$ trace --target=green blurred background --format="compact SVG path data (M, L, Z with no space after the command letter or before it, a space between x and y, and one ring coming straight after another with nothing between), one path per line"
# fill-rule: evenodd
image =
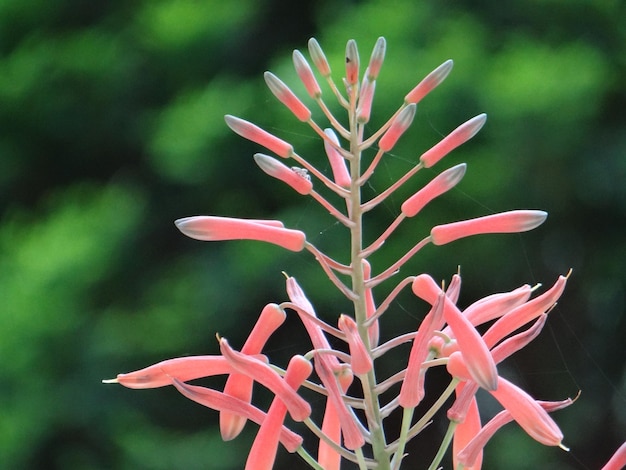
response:
M413 165L421 153L462 122L484 111L490 118L480 134L433 169L421 173L367 221L373 238L393 219L403 198L445 168L466 160L469 169L461 186L429 206L420 220L405 222L373 262L378 273L436 224L509 209L538 208L551 213L545 225L530 234L476 238L426 250L402 270L405 275L425 272L447 280L460 264L464 281L460 305L525 283L549 285L570 267L575 270L540 339L501 366L502 373L540 399L557 400L583 392L575 405L556 414L572 452L542 447L509 424L486 449L485 468L597 469L626 437L625 309L626 243L626 5L620 0L415 1L157 0L142 1L4 0L0 4L0 467L10 469L240 469L257 428L249 425L238 440L222 444L217 428L217 414L183 398L172 388L134 391L99 381L174 356L217 353L216 331L239 347L264 304L285 300L283 270L298 278L322 317L333 323L345 305L310 257L251 242L205 244L183 237L171 222L178 217L201 214L280 218L330 253L342 253L346 232L314 204L258 171L250 156L259 148L229 132L222 119L226 112L248 119L292 142L300 154L328 170L319 140L276 101L264 85L261 73L269 68L305 97L291 64L291 51L315 36L324 48L340 81L346 39L356 38L364 63L378 35L387 38L387 59L380 75L370 131L380 126L421 78L446 59L453 58L456 66L447 81L420 104L413 127L381 165L368 189L376 193ZM383 319L383 339L416 327L426 307L409 296L401 296ZM268 354L278 364L309 347L298 321L292 317L268 345ZM435 423L408 452L428 462L445 427ZM299 458L280 450L276 468L304 468ZM375 295L380 301L393 286L383 285ZM395 371L402 363L393 357L384 364ZM268 403L269 395L259 389L260 402Z

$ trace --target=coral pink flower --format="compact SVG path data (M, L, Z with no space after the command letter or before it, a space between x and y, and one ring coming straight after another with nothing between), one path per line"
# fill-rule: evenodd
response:
M505 337L525 324L533 320L549 310L556 302L561 295L565 287L567 280L566 276L560 276L555 283L552 288L541 295L519 306L499 319L488 329L483 338L489 347L492 347Z
M264 221L212 216L194 216L176 220L175 224L180 231L191 238L206 241L238 240L245 239L262 241L275 244L292 251L300 251L304 248L306 239L303 232L284 228L280 222L274 221Z
M243 354L232 349L225 338L219 338L220 350L236 372L249 376L255 381L261 384L273 392L286 406L292 418L296 421L302 421L310 415L311 411L310 405L289 386L282 377L267 364L251 356Z
M457 452L455 449L453 457L458 464L464 465L464 468L471 468L476 467L482 458L482 452L484 447L494 434L504 425L513 420L511 413L507 410L503 410L492 418L487 424L485 424L468 444ZM563 408L572 404L574 400L566 399L566 400L556 402L536 401L546 412L552 412ZM617 468L611 470L620 470Z
M405 96L405 103L409 104L414 103L416 104L441 83L448 75L452 69L453 65L453 60L448 60L442 64L430 73L416 86Z
M444 294L442 293L435 302L430 311L422 321L414 338L404 378L399 396L399 405L405 408L414 408L420 403L424 396L424 383L425 371L422 366L428 355L429 351L428 345L434 331L441 328L443 321Z
M434 245L443 245L462 238L479 234L496 233L515 233L528 231L537 227L543 223L547 217L547 213L543 211L533 210L515 210L447 224L435 226L431 231L431 240Z
M371 348L377 347L379 343L380 329L378 320L374 320L368 328L368 333L370 345ZM376 306L371 288L366 288L365 293L366 315L369 320L376 312ZM371 266L367 260L363 259L362 261L363 269L364 281L368 281L371 277Z
M273 401L261 426L254 441L247 458L245 469L250 470L271 470L274 463L278 446L280 433L288 409L277 395ZM302 356L297 355L292 357L288 365L284 379L287 384L295 390L308 378L312 371L312 367L310 362Z
M357 116L357 122L364 124L369 121L373 102L373 97L375 92L376 82L375 80L371 80L367 75L363 80L359 97L359 101L356 112Z
M431 167L453 150L467 141L477 134L486 122L487 116L483 113L467 121L459 126L437 144L423 154L420 158L421 163L427 168Z
M379 148L384 152L390 151L404 132L409 128L414 118L416 111L416 107L414 104L410 104L403 109L396 117L389 128L381 138L378 144Z
M349 450L354 450L363 446L365 441L356 423L356 418L347 407L342 397L342 392L336 375L342 368L336 357L325 354L316 355L314 364L316 372L328 393L328 399L337 412L341 425L345 445ZM331 348L322 330L311 318L316 316L313 308L295 279L290 276L287 280L287 292L290 299L297 311L315 349L320 350L327 350Z
M548 446L560 446L563 439L563 435L557 425L547 413L533 398L520 388L505 379L501 377L499 381L499 385L497 389L490 392L502 405L528 434L536 440L541 443Z
M273 135L253 124L249 122L231 115L225 115L226 124L237 134L249 140L261 145L275 153L282 158L287 158L291 157L293 153L293 149L292 145Z
M257 408L246 402L225 394L218 391L199 386L189 385L175 378L171 382L182 395L206 407L222 412L240 415L260 425L262 424L266 417L266 414ZM292 453L297 451L302 444L302 437L283 426L282 426L279 432L279 440L288 451Z
M305 195L309 194L311 191L313 186L310 178L281 163L281 162L269 156L260 153L254 154L254 159L258 166L267 174L284 182L300 194Z
M104 383L118 383L128 388L137 389L143 389L163 387L172 384L172 378L176 378L181 381L186 381L209 376L228 374L234 372L233 368L223 356L190 356L166 360L142 369L133 372L122 374L118 374L115 379L105 380Z
M407 217L413 217L427 204L434 199L452 188L461 181L465 173L466 168L466 164L462 163L446 170L438 175L419 191L405 201L401 207L401 212Z
M476 436L481 430L481 421L477 403L475 397L472 397L469 404L466 415L463 421L458 423L455 430L453 440L453 468L458 469L460 463L458 455ZM464 470L480 470L482 466L482 447L470 463L472 464L465 464ZM460 383L457 387L456 392L458 397L466 384Z
M309 120L311 116L311 112L302 102L280 79L270 72L265 72L264 77L267 85L272 93L297 117L301 121L305 122Z
M477 331L448 297L444 295L444 307L443 314L445 320L453 331L459 347L472 379L482 387L488 390L493 390L497 388L498 379L496 365L485 343ZM413 292L419 297L434 305L438 297L442 292L435 282L430 276L423 274L416 277L412 285Z
M271 303L264 307L256 323L241 350L242 354L255 355L260 353L269 338L284 321L286 317L285 313L277 304ZM228 378L224 387L224 393L250 403L252 395L253 385L253 380L247 375L235 373L231 373ZM219 415L221 437L225 442L233 439L240 434L246 422L245 417L224 412Z

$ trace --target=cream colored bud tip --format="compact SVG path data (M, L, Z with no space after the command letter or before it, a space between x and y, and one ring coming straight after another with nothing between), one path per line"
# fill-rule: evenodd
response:
M119 383L117 378L113 378L115 379L103 379L102 382L104 384L108 384Z

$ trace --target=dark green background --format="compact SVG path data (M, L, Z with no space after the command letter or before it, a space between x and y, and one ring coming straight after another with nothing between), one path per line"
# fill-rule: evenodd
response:
M239 348L264 303L285 300L283 270L299 279L321 316L333 324L345 305L307 253L295 254L253 242L201 243L183 237L171 223L176 218L198 214L280 218L330 253L342 254L346 232L318 207L260 172L250 156L260 149L229 132L222 119L226 112L248 119L292 142L300 154L328 170L320 141L277 102L264 85L261 73L269 68L306 98L290 63L294 47L306 53L307 38L315 36L325 48L338 81L343 73L342 57L346 39L356 38L365 63L377 36L386 36L389 52L379 80L370 131L382 124L421 77L450 57L456 67L443 85L420 103L412 129L382 163L367 191L379 192L414 163L421 153L460 123L483 111L490 116L482 133L433 169L421 173L368 220L368 237L374 237L394 218L403 199L443 169L466 160L469 170L460 186L428 207L419 220L405 222L373 262L378 273L436 224L510 209L535 208L549 211L547 223L530 234L475 238L425 250L402 270L404 275L426 272L445 280L461 265L463 280L462 307L487 294L541 281L546 287L571 267L575 270L540 339L501 366L502 373L541 399L557 400L583 392L576 405L555 415L571 453L538 445L511 423L486 448L485 468L597 469L626 437L625 314L626 224L626 8L622 1L354 1L152 0L148 1L0 0L0 423L0 460L4 468L51 469L240 469L257 428L250 425L238 440L223 444L216 429L217 414L183 398L172 388L136 392L99 381L170 357L217 353L216 331ZM426 307L407 294L394 304L381 323L384 339L416 327ZM268 355L279 364L310 347L297 320L292 317L268 345ZM426 468L444 428L434 423L411 449L412 468ZM300 468L304 463L280 449L277 468ZM393 285L386 283L375 295L380 301ZM394 371L403 365L393 358L384 363ZM259 389L261 403L272 398Z

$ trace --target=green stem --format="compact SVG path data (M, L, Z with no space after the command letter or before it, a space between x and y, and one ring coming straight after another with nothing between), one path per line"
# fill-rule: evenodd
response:
M452 421L450 421L446 434L443 439L436 455L428 470L436 470L444 456L446 451L451 443L457 423Z

